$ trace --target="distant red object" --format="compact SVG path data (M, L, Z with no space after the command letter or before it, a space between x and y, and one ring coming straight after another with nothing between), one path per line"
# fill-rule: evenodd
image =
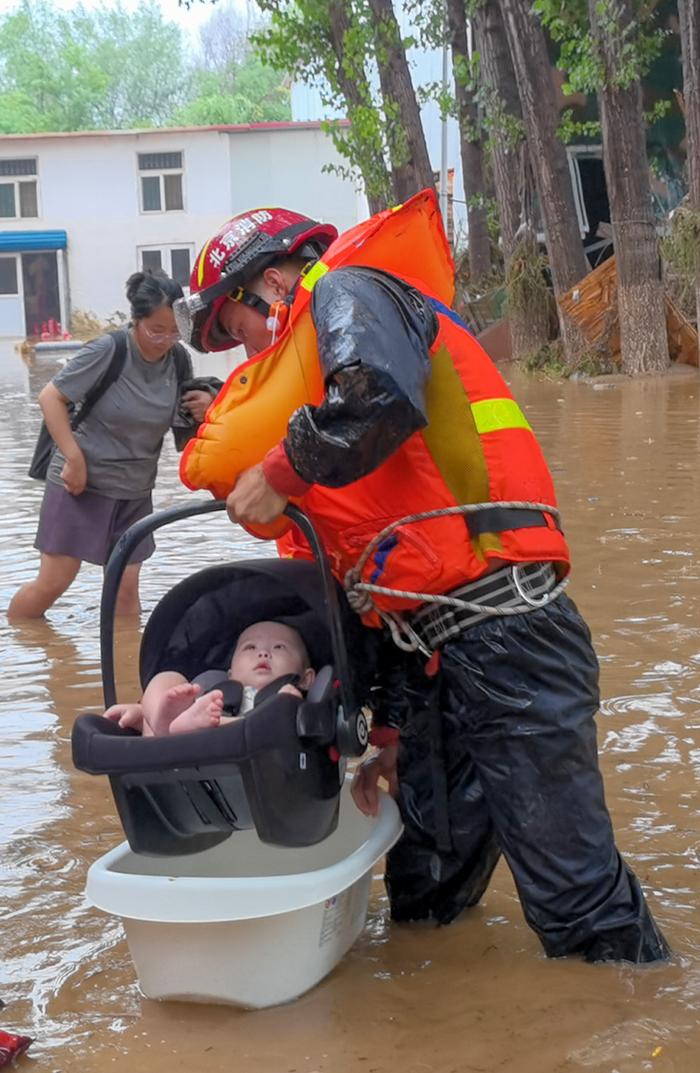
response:
M30 1037L8 1033L0 1030L0 1068L4 1068L10 1065L16 1058L25 1053L33 1041Z
M39 334L40 339L43 341L66 339L70 339L70 334L64 331L61 323L52 318L47 321L42 323L40 333L37 332L37 325L34 326L35 335Z

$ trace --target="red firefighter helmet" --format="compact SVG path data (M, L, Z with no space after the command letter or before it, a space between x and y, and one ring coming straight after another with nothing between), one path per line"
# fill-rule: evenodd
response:
M220 329L218 315L222 305L230 297L256 308L267 317L267 304L260 298L245 290L245 284L277 260L290 255L307 256L310 260L319 258L337 236L337 229L329 224L322 224L296 212L282 208L261 208L240 214L227 221L203 247L195 262L190 281L190 296L177 301L173 309L182 337L202 353L230 349L232 339Z

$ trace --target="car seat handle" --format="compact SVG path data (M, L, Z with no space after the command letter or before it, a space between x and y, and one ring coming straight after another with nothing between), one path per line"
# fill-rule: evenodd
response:
M150 515L138 521L123 533L115 545L105 568L100 609L100 644L104 702L106 708L116 703L116 693L114 663L114 618L117 595L123 574L136 547L146 536L168 524L193 516L225 510L226 500L211 500L202 502L177 505Z
M354 695L353 685L349 670L349 664L343 631L337 589L324 548L310 519L301 509L289 502L284 512L303 534L310 546L322 577L333 656L333 663L338 682L340 709L338 715L337 742L339 750L343 755L360 756L365 750L368 744L364 733L366 722Z

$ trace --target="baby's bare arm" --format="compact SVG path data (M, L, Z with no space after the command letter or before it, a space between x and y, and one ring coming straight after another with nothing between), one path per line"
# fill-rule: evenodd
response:
M143 724L143 711L140 703L127 703L125 704L116 704L107 709L104 713L104 717L116 723L122 728L129 728L141 731Z
M295 687L288 683L280 688L279 693L289 694L297 697L301 699L303 698L303 694Z

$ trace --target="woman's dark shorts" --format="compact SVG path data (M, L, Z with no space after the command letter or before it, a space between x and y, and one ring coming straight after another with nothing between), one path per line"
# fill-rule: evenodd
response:
M97 493L87 491L78 496L73 496L61 485L47 481L41 508L39 523L34 546L41 552L53 555L64 555L97 565L104 565L121 535L134 523L152 513L152 499L150 494L139 499L127 500L112 499ZM137 546L130 559L132 563L142 562L153 554L155 544L151 534Z

